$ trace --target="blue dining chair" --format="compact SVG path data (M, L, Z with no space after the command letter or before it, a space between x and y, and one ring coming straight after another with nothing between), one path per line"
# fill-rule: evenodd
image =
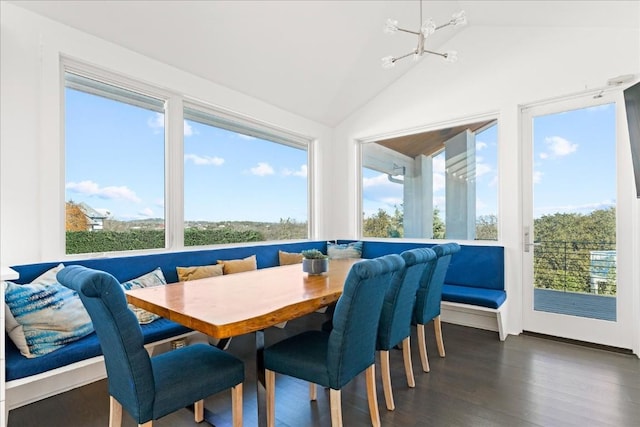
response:
M77 292L91 318L103 352L107 373L110 398L110 426L120 426L122 422L122 407L126 410L140 426L151 427L153 421L194 403L196 423L203 420L204 398L227 389L232 388L233 426L242 426L242 389L244 378L244 365L241 360L214 347L204 344L189 345L152 357L146 351L140 326L134 314L128 307L123 289L118 281L110 274L80 266L67 266L57 274L58 282Z
M423 276L416 297L416 302L414 310L413 323L416 324L419 350L422 366L424 372L429 372L430 370L427 353L425 334L425 324L432 320L434 321L435 336L440 357L445 357L445 352L441 327L441 309L442 289L446 273L450 263L451 257L456 253L460 251L460 245L456 243L447 243L436 245L431 248L437 255L436 263L431 274Z
M377 349L380 355L381 373L386 406L388 410L394 410L395 406L392 392L389 359L389 350L400 344L402 348L406 379L409 387L415 387L411 354L410 338L412 318L418 287L424 274L430 276L436 261L436 253L431 249L425 247L406 251L401 254L405 262L405 268L402 274L395 275L386 293L382 309L378 331L377 342Z
M341 388L362 372L366 370L366 379L369 411L372 423L375 427L380 425L375 382L375 354L378 325L385 293L395 274L404 269L404 261L400 255L394 254L358 262L352 266L346 278L342 294L337 302L333 318L333 327L331 331L318 330L304 332L274 344L264 350L264 360L266 384L267 416L267 425L271 427L275 425L275 374L278 373L302 379L310 382L311 399L315 400L315 383L330 389L331 418L333 427L342 426Z

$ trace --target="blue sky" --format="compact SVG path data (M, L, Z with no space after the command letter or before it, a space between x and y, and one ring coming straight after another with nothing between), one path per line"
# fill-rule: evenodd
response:
M164 218L164 134L162 114L74 90L66 89L66 98L66 200L85 203L97 210L108 211L111 217L121 220L152 218ZM234 220L278 222L282 218L291 218L301 222L307 220L307 155L306 151L185 120L184 134L185 220Z

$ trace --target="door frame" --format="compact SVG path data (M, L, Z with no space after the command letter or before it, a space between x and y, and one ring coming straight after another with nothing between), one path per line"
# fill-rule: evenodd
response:
M521 159L522 207L522 292L522 302L523 330L609 346L630 349L636 354L640 356L640 327L639 323L640 293L639 268L633 260L639 259L639 200L636 200L632 168L630 146L622 92L620 88L594 91L561 99L556 99L522 106L520 110L522 154ZM617 293L616 298L617 318L615 322L550 313L533 310L533 250L525 252L524 235L527 226L531 231L531 242L536 241L533 232L533 117L557 113L564 111L586 108L614 102L616 111L616 230L617 270Z

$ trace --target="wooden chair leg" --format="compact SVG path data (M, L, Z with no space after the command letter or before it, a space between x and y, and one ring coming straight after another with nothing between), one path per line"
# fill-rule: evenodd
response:
M204 400L200 400L194 403L194 419L196 423L201 423L204 419Z
M412 362L410 341L410 337L406 337L402 342L403 357L405 370L408 386L411 388L415 387L415 381L413 371Z
M138 427L152 427L153 421L149 421L143 424L138 424Z
M110 396L110 404L109 423L109 427L121 427L122 423L122 407L120 403L112 396Z
M387 410L392 411L395 409L392 387L391 386L390 368L389 355L389 350L380 350L381 373L382 381L385 400Z
M440 357L445 357L445 352L442 334L441 325L441 316L439 315L433 319L434 321L434 328L437 345L438 350Z
M380 427L381 424L378 406L376 389L375 370L375 363L365 370L366 381L368 402L371 420L373 427Z
M275 427L275 372L270 370L265 370L266 407L267 417L267 427Z
M343 425L342 421L341 398L341 391L339 390L330 389L330 399L331 415L332 427L342 427Z
M232 413L233 427L243 427L243 384L241 383L232 388Z
M309 398L312 402L313 401L317 400L317 388L315 383L309 383Z
M417 324L417 332L419 352L422 364L422 368L424 372L429 372L430 370L428 359L426 346L425 331L425 324Z

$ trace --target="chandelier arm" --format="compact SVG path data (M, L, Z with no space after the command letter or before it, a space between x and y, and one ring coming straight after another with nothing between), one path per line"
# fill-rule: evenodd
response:
M405 58L410 56L413 55L417 54L417 51L415 50L403 55L396 58L394 58L394 62Z
M401 28L400 29L398 26L397 31L400 31L416 35L420 35L422 33L414 31Z
M440 56L444 58L447 58L447 54L445 53L441 53L433 51L427 50L425 48L424 52L427 53Z

